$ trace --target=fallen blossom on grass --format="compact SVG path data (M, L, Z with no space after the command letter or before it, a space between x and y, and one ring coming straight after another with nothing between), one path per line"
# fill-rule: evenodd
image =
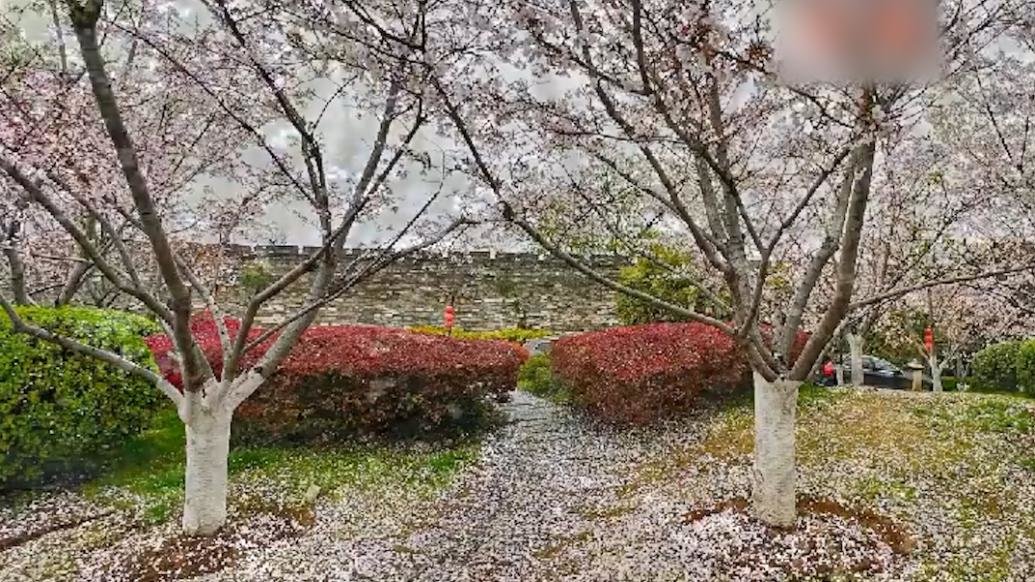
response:
M407 580L433 582L460 580L670 581L685 580L864 580L868 581L1023 580L1035 569L1035 482L1029 462L1035 450L1033 403L1016 398L976 395L933 395L838 391L802 392L798 437L800 518L793 531L772 530L746 513L751 475L751 402L706 403L691 417L630 430L601 424L574 411L519 392L505 408L511 421L489 436L454 477L445 482L426 469L450 461L448 455L396 473L381 473L380 462L363 466L381 476L319 495L311 522L282 515L314 480L352 462L349 457L312 465L304 474L291 467L287 457L275 456L234 478L231 528L201 555L179 536L174 517L164 525L126 524L108 517L91 524L46 535L0 553L0 580L110 580L125 576L199 574L204 581L269 580ZM41 506L4 510L3 517L33 523L48 512Z

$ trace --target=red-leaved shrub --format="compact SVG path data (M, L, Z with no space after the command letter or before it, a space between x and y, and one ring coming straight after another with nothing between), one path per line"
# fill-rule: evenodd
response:
M210 312L206 311L191 317L190 328L193 337L217 376L222 374L222 349L215 319ZM182 391L182 379L180 369L173 359L174 344L171 338L164 334L157 334L144 339L153 354L159 369L165 378ZM235 337L240 328L240 320L225 316L224 321L231 340ZM248 361L255 362L265 349L256 349L249 357ZM249 333L250 339L256 339L262 332L262 328L252 328Z
M269 439L295 439L328 438L358 433L419 433L475 421L484 410L487 399L515 389L518 370L529 354L519 345L503 341L469 340L415 333L395 328L359 325L351 326L315 326L306 331L276 373L236 410L235 433ZM210 316L192 324L195 337L214 369L221 367L221 350L214 322ZM176 384L179 376L168 355L171 345L166 336L155 336L148 341L165 376ZM245 366L256 362L274 340L270 340L252 350L245 359ZM231 321L232 333L239 329L239 322Z
M665 416L687 412L700 392L706 390L732 390L742 382L748 368L735 346L733 338L714 327L698 323L656 323L608 329L566 337L556 341L551 350L553 372L571 393L573 401L603 419L620 422L645 423Z
M750 367L736 346L732 337L712 326L699 323L654 323L614 328L565 337L553 344L551 352L552 372L569 392L574 402L605 420L630 423L646 423L662 417L682 414L691 410L698 395L705 390L720 392L733 390L749 381ZM792 346L791 359L797 358L810 335L799 331ZM772 326L762 325L762 341L770 341Z

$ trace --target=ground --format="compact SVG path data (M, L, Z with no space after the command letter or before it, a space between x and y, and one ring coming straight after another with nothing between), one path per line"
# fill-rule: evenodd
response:
M751 402L707 402L694 417L648 429L619 429L592 422L564 407L518 391L506 407L509 422L476 445L465 443L391 451L364 449L332 453L254 449L235 452L233 525L215 542L203 546L175 535L175 487L161 486L143 487L130 468L82 491L52 493L0 509L0 549L0 580L173 579L177 571L205 580L772 580L789 579L932 580L1026 580L1035 563L1035 402L1007 396L806 390L799 405L800 515L797 531L774 531L754 522L743 510L750 480ZM86 516L94 519L35 537L40 532ZM173 462L166 465L171 481L179 467Z

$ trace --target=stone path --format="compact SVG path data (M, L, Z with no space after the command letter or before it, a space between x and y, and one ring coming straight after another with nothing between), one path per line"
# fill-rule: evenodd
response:
M382 504L366 508L360 500L319 509L319 524L302 538L262 552L261 560L249 558L231 573L227 572L212 579L255 579L267 575L328 580L500 581L570 579L550 564L571 545L591 539L601 527L601 517L615 511L620 490L633 476L633 469L645 459L674 444L664 434L676 434L684 442L688 431L617 431L592 423L566 409L522 392L514 392L512 400L503 407L510 421L485 441L480 462L466 471L446 495L405 516ZM334 531L327 526L347 521L356 526Z
M567 544L584 536L594 527L594 518L616 502L617 493L632 475L632 470L650 451L651 441L592 426L563 409L519 391L508 408L512 423L486 444L482 463L467 477L456 497L445 502L434 525L409 537L406 545L422 549L415 561L417 580L519 580L546 575L539 567Z
M816 515L801 515L796 532L774 532L740 512L725 511L700 518L690 517L716 500L743 497L750 489L749 459L702 458L660 481L644 480L643 465L701 441L714 408L703 402L696 416L649 429L612 429L528 394L517 392L504 409L511 421L485 440L480 461L460 475L454 487L435 500L417 503L381 490L373 500L352 499L319 507L317 524L300 538L249 554L231 571L223 572L212 580L362 580L432 582L564 582L728 580L769 582L793 579L826 579L831 571L857 572L865 580L904 580L901 562L875 532L862 529L856 522ZM813 578L787 575L792 570L813 574Z

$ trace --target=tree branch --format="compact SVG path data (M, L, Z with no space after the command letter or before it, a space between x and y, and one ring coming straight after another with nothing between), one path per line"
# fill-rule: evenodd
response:
M1030 270L1035 271L1035 264L1028 264L1023 266L996 270L971 275L952 277L928 281L914 285L896 289L864 299L852 302L849 307L855 309L901 297L910 293L935 287L968 282L995 277Z
M206 379L205 368L199 361L197 348L190 331L190 318L192 307L190 291L178 271L175 256L139 163L137 152L124 121L115 96L97 40L96 25L100 14L101 2L92 0L83 6L72 3L70 7L71 17L96 103L115 151L145 234L149 239L160 274L171 297L171 309L173 320L174 340L184 359L184 386L187 391L200 389Z

